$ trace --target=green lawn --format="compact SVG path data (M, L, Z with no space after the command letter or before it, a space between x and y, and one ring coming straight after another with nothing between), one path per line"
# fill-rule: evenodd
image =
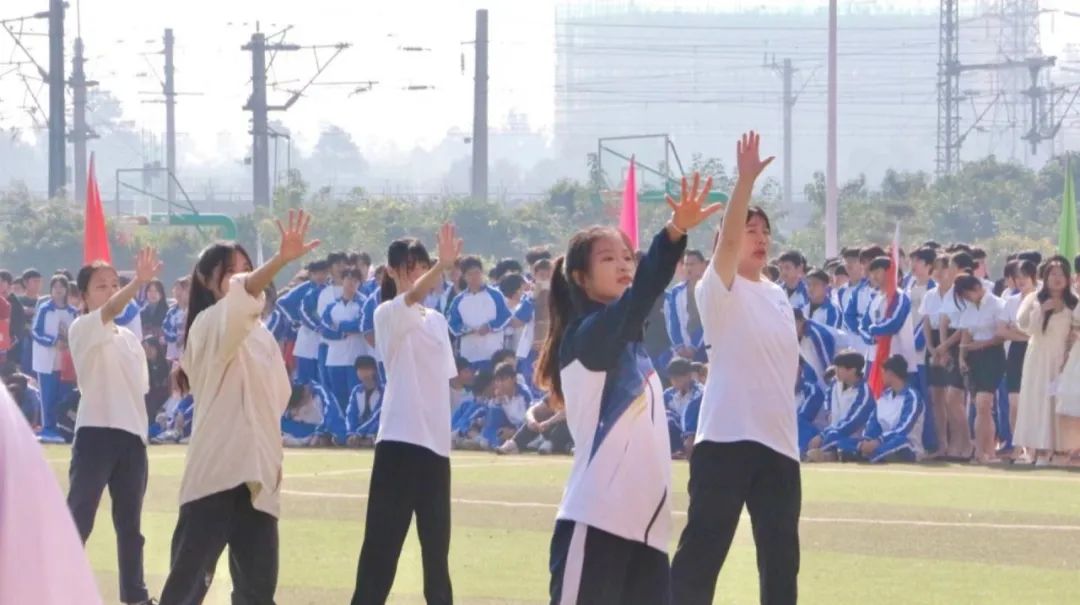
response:
M1080 603L1080 473L1057 470L981 468L956 465L871 467L860 465L804 466L801 592L802 603L822 603L1030 605ZM453 460L454 529L450 565L458 603L544 603L547 595L547 548L555 510L569 466L569 458L526 456L499 458L488 454L456 453ZM371 451L287 451L281 531L281 570L277 600L280 605L348 603L362 537L367 485L372 458ZM163 446L151 448L151 478L144 511L147 580L153 594L160 590L167 570L169 544L176 517L178 488L183 466L184 447ZM749 523L743 521L719 583L717 604L756 603L757 579ZM115 604L117 591L115 548L106 494L88 547L103 595ZM415 536L409 536L399 565L392 603L422 603L419 549ZM676 539L685 519L687 464L674 462ZM229 580L224 556L207 604L228 604ZM60 480L65 486L69 449L52 445L46 452Z

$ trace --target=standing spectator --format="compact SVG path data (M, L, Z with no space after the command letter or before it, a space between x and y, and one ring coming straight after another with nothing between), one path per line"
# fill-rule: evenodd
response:
M672 288L666 295L665 316L674 356L681 357L689 360L704 359L704 346L701 316L694 293L696 287L702 278L707 265L703 254L697 250L688 250L684 256L683 264L686 280Z
M38 308L32 332L33 342L32 367L38 378L42 396L42 429L39 436L44 443L63 443L63 439L56 430L57 419L56 408L67 392L61 380L60 371L60 358L61 348L66 349L67 330L76 317L75 309L68 306L68 280L60 274L52 278L50 284L51 297Z
M173 286L174 303L169 309L164 319L162 326L163 339L166 346L166 359L172 362L178 362L182 354L183 346L184 329L189 298L190 286L190 277L186 276L176 280Z
M1017 319L1020 306L1025 298L1036 291L1037 266L1030 261L1013 260L1006 265L1005 272L1008 294L1005 300L1005 307L998 335L1006 341L1007 352L1005 385L1007 395L1008 411L1001 419L1008 422L1010 435L1015 434L1019 402L1019 395L1022 383L1022 372L1030 336L1018 328Z
M19 357L20 365L24 373L34 372L33 363L33 349L32 330L36 315L42 280L40 272L32 268L24 271L20 279L22 284L23 292L18 298L27 322L17 336L20 342Z
M366 344L361 334L361 316L363 301L358 291L361 282L359 270L345 269L341 274L341 288L339 296L326 306L321 317L324 338L328 346L326 361L326 374L329 379L329 384L324 385L330 390L336 402L344 409L348 404L350 395L357 383L356 359L367 352Z
M805 256L800 251L792 250L781 255L777 262L780 272L780 284L783 288L788 299L794 309L804 308L809 302L809 296L806 283L804 279L807 262Z
M953 425L948 414L947 399L951 376L951 365L950 352L943 346L940 330L943 304L943 294L952 290L952 276L949 269L949 260L947 256L938 256L934 262L934 286L929 289L923 297L919 310L922 320L922 333L928 338L925 356L928 367L928 375L927 422L933 422L937 439L937 448L930 457L942 455L958 455L953 450L957 432L962 431L967 434L966 421L961 428Z
M829 274L822 270L815 270L810 273L805 280L807 292L808 303L803 309L804 315L809 319L832 330L838 330L842 328L841 314L829 294L829 288L831 281Z
M993 415L994 399L1005 374L1005 353L1001 338L997 334L1004 317L1005 303L984 287L982 281L974 276L965 275L958 277L953 286L954 296L966 302L955 327L963 332L960 349L960 362L962 374L968 375L975 402L975 460L983 464L993 461L995 453L995 437Z
M169 310L169 305L167 300L163 283L159 279L155 279L146 285L146 302L140 313L143 338L150 337L162 342L164 336L163 327L166 316Z
M503 329L511 318L511 312L502 293L485 283L482 261L473 255L462 259L461 264L467 289L452 300L447 317L452 335L460 337L460 354L478 369L489 368L492 355L503 347Z

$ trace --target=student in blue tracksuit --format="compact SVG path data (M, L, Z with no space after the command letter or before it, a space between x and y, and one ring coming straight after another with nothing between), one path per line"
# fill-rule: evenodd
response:
M806 455L808 462L836 461L836 449L840 447L855 449L874 408L874 399L863 376L865 368L865 359L862 354L848 349L837 355L833 362L836 374L826 394L827 417L827 426L808 443Z
M69 283L66 277L57 274L50 279L50 298L39 304L35 314L31 335L33 342L32 369L36 373L41 392L42 406L40 440L46 443L63 443L64 439L57 433L57 407L71 389L60 380L60 348L67 348L67 339L68 329L76 317L76 310L68 305L68 295Z
M809 366L818 388L824 389L826 385L824 379L825 374L838 348L834 334L828 327L806 318L802 309L794 309L794 313L800 346L800 354L804 364Z
M566 254L554 263L551 293L551 327L538 363L537 384L550 392L552 407L566 410L566 420L575 445L574 461L558 514L551 546L551 602L559 604L657 604L670 602L667 548L670 536L670 443L661 385L642 341L645 320L670 281L685 250L688 231L719 210L718 206L703 207L712 180L701 189L698 175L691 190L684 179L680 204L668 199L674 211L665 228L654 237L645 257L635 267L635 251L625 235L612 228L596 227L577 232L571 239Z
M329 341L338 339L339 334L333 330L328 330L323 323L323 318L325 311L333 302L341 299L343 286L342 281L348 255L344 252L333 252L328 255L327 260L330 276L327 286L320 292L316 300L314 318L319 327L319 341L317 363L319 370L319 381L324 385L330 387L333 382L327 370L327 357L329 350ZM353 360L349 360L348 366L351 367ZM347 371L346 376L350 375L352 371Z
M829 295L830 277L825 271L815 270L810 273L805 280L807 291L807 305L802 308L804 315L810 320L834 330L842 329L842 317L838 308L834 303Z
M868 313L870 305L877 293L869 278L869 266L874 259L886 256L886 252L879 246L871 246L860 250L857 263L860 277L859 281L852 280L847 297L848 301L843 310L844 314L844 326L849 335L849 345L856 350L863 352L869 363L873 359L874 351L873 345L867 342L860 332L864 316Z
M812 439L820 435L825 426L827 420L825 394L818 385L818 379L814 374L800 372L800 378L795 386L794 398L798 419L798 437L801 457L805 460L808 447Z
M166 359L171 363L177 363L181 357L183 346L183 336L190 290L190 276L185 276L175 281L173 287L174 303L169 309L162 324L163 337L166 347Z
M700 408L703 393L701 384L693 378L693 363L683 358L676 358L671 361L667 367L667 376L671 383L670 387L664 391L664 400L668 415L668 424L671 443L671 450L673 454L680 452L687 453L696 429L696 422L693 430L688 430L686 419L688 415L696 416L697 412L690 411L692 407Z
M673 355L692 360L705 360L705 351L700 313L693 294L697 284L701 279L707 266L703 254L697 250L688 250L684 256L684 267L687 279L667 292L664 307L664 316Z
M523 377L526 383L539 400L543 395L534 382L535 365L539 352L539 344L545 340L549 322L547 304L551 278L552 261L547 258L541 258L532 265L533 291L523 299L522 303L514 314L515 318L525 324L516 350L519 375ZM538 301L545 306L541 309L536 308Z
M346 410L347 446L352 447L359 447L363 445L371 445L378 433L381 409L382 393L376 361L373 357L364 355L357 358L355 365L357 384L351 392Z
M363 300L357 290L360 284L360 273L354 269L346 269L341 274L342 288L339 296L324 308L321 317L323 339L327 343L326 367L325 375L329 380L328 386L339 404L346 406L353 388L357 385L355 364L356 359L368 351L361 332Z
M284 312L289 322L298 327L293 354L296 361L296 380L303 383L318 379L318 321L312 322L304 311L305 307L314 311L318 294L324 288L327 277L328 266L325 261L315 261L307 265L308 281L296 286L278 300L278 308Z
M117 326L126 328L132 332L141 343L143 336L142 321L141 316L142 306L138 298L136 298L128 303L123 312L115 318L114 322ZM121 287L125 286L131 281L126 278L121 278Z
M310 445L313 436L321 424L323 419L320 401L317 401L308 385L317 384L313 382L306 383L294 382L286 409L281 418L281 427L283 443L286 447L305 447Z
M839 450L847 457L856 457L872 462L903 461L912 462L921 459L924 453L921 439L925 408L917 393L908 383L909 370L907 362L902 355L893 355L883 366L886 389L877 401L862 438L855 449L839 446Z
M527 412L533 400L532 392L519 382L515 365L511 362L505 362L495 367L494 376L495 398L488 407L488 412L481 436L486 450L500 447L507 441L525 424Z
M810 302L808 289L805 277L807 262L803 254L795 250L791 250L781 255L778 260L778 265L780 272L780 283L793 309L800 309L806 306Z
M180 398L173 409L161 412L156 419L150 426L149 436L151 444L178 443L184 443L190 439L194 416L194 397L188 392Z
M460 354L478 369L489 368L492 355L503 347L503 330L511 319L512 314L502 293L497 289L485 284L482 263L477 257L465 257L461 264L467 288L453 299L448 310L447 317L452 335L460 339Z
M319 447L324 447L333 445L342 446L346 444L346 423L344 413L331 391L317 382L313 382L306 385L314 402L320 408L322 419L313 432L309 445Z
M475 375L470 390L470 394L453 413L451 419L451 427L452 437L455 448L467 448L471 442L480 436L484 420L487 414L487 408L494 395L494 379L491 372L480 372Z

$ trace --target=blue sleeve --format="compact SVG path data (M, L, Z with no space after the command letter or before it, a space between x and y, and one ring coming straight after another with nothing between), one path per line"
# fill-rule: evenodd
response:
M671 292L666 294L664 303L667 311L665 314L668 335L673 349L684 345L683 334L678 309L678 300L679 290L674 288Z
M843 322L849 332L854 333L858 333L860 328L859 321L858 302L860 290L859 286L849 288L850 292L847 305L844 311Z
M364 388L362 384L354 387L351 391L345 413L345 417L346 431L350 434L354 434L359 427L360 421L360 410L364 393Z
M872 408L864 430L864 439L880 439L882 434L882 429L878 421L876 413L876 408Z
M114 323L119 326L125 326L140 316L140 308L138 304L133 301L128 303L121 314L114 319Z
M47 305L38 309L31 334L34 341L40 345L47 347L51 347L55 345L56 341L56 336L47 333L45 327L47 315L52 311L52 305Z
M269 332L276 337L280 328L281 318L281 312L275 307L271 312L269 316L266 320L266 327Z
M277 306L293 324L300 321L300 307L303 299L314 283L309 281L295 287L277 301Z
M374 333L374 314L379 302L380 292L378 291L368 297L364 304L361 316L361 329L362 333Z
M684 412L682 420L683 434L683 438L696 434L700 409L702 402L702 397L698 396L690 402Z
M809 383L803 387L803 401L798 413L801 419L809 423L813 423L821 411L824 401L824 397L820 389L813 384Z
M839 329L842 327L841 318L836 306L830 301L826 301L826 322L829 327Z
M500 291L489 286L487 289L494 302L496 311L496 316L488 325L493 330L499 330L505 328L512 316L511 312L506 301L506 299Z
M832 429L843 435L849 435L859 427L866 424L874 409L874 401L867 384L863 382L859 388L856 398L845 417L838 420L833 420Z
M533 319L535 311L535 303L533 298L530 296L524 298L518 308L514 313L514 318L523 323L528 323Z
M302 324L309 329L318 333L321 327L321 323L317 314L317 303L320 290L317 288L311 288L307 294L303 297L300 307L300 320Z
M923 323L921 320L914 325L914 345L917 352L925 351L926 347L926 341Z
M465 291L455 296L449 305L447 319L450 332L457 337L463 336L466 331L465 325L460 313L459 306Z
M340 340L344 337L343 330L339 327L335 327L331 315L331 311L339 303L335 301L326 307L320 319L319 332L322 337L329 340Z
M913 390L907 389L904 396L904 402L902 408L899 422L893 429L888 432L881 435L882 440L898 435L908 436L911 432L922 412L922 403Z
M316 430L316 433L331 435L336 438L344 439L346 424L336 401L332 395L324 388L320 386L315 386L315 395L320 398L323 419L322 422Z
M665 407L670 410L672 409L672 401L674 397L675 393L675 387L670 387L665 389L663 393L663 398Z
M868 312L861 317L858 333L865 344L870 345L875 344L875 339L869 333L869 329L871 325L871 314Z
M627 343L641 339L645 322L658 297L662 296L674 275L677 264L683 255L687 244L686 235L673 243L665 230L661 230L653 239L648 252L638 265L632 284L619 300L589 315L575 326L564 342L587 369L594 371L605 371L612 366Z
M896 294L896 298L890 305L886 317L880 322L869 324L866 330L867 334L873 337L888 335L894 335L898 333L906 322L911 310L911 302L908 296L898 291Z
M163 338L166 343L173 344L178 341L178 327L175 322L175 318L178 312L178 306L174 306L169 308L165 316L162 327Z

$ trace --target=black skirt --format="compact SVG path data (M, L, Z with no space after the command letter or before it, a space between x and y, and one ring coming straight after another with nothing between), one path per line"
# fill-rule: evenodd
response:
M1006 383L1009 394L1016 394L1020 392L1024 361L1029 342L1023 341L1014 341L1010 344L1007 356L1006 369Z
M971 384L971 388L974 393L996 393L1005 375L1006 358L1003 345L999 344L992 347L970 352L967 356L967 362Z

